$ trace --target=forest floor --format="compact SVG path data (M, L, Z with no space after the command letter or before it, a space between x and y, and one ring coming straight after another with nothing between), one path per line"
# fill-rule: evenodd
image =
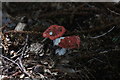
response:
M120 21L120 3L91 3L74 3L70 2L62 3L58 2L52 3L45 3L39 2L35 3L31 2L32 3L3 3L2 10L3 14L2 23L3 24L0 29L2 32L0 33L2 40L2 44L3 48L2 53L0 59L1 60L0 64L1 76L5 76L2 80L17 78L23 78L23 79L27 78L37 80L41 79L46 80L119 80L120 78ZM59 25L65 27L66 31L62 37L72 36L74 35L80 37L80 48L62 50L61 47L53 45L53 40L48 39L43 42L44 38L41 34L52 25ZM57 52L62 54L56 54L56 50L61 49ZM21 23L23 27L17 25Z

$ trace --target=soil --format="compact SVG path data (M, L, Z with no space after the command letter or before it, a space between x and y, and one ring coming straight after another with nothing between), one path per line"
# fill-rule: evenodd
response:
M83 3L81 2L77 3L69 2L54 2L50 3L46 2L45 3L39 2L32 2L28 3L20 2L22 3L14 2L6 2L2 3L3 20L2 34L1 32L3 43L3 48L2 52L1 57L2 64L0 68L2 72L1 75L8 76L3 78L3 80L15 78L16 79L21 78L25 79L26 78L40 80L38 79L49 80L119 80L120 78L120 22L120 3L106 2L107 3L87 2ZM76 35L80 37L80 48L72 49L66 49L65 55L60 55L55 53L56 49L61 49L61 47L53 45L53 41L49 39L42 41L45 37L42 37L42 33L51 25L57 25L64 26L67 31L65 33L62 37L71 36ZM26 24L25 28L21 30L15 31L15 29L18 23L22 23Z

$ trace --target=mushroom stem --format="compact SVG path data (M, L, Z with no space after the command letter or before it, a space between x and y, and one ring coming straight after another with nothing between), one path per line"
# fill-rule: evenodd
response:
M49 38L45 38L40 42L43 43Z

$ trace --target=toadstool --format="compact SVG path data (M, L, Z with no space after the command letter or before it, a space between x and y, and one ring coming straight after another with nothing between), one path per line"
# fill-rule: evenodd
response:
M66 37L62 37L58 38L53 41L55 46L56 45L57 45L63 48L72 49L81 47L80 46L80 37L78 36L68 36Z
M52 40L56 40L54 39L61 37L66 31L66 30L63 26L53 25L51 26L43 33L43 37L48 38Z

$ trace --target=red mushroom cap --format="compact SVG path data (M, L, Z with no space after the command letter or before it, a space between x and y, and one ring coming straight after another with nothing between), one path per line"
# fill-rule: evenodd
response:
M64 34L66 30L63 26L53 25L51 26L43 33L43 37L47 38L51 38L49 39L53 40L60 37Z
M80 46L80 37L78 36L69 36L67 37L63 38L65 39L61 39L60 43L58 45L63 48L68 48L72 49L75 48L79 48Z

